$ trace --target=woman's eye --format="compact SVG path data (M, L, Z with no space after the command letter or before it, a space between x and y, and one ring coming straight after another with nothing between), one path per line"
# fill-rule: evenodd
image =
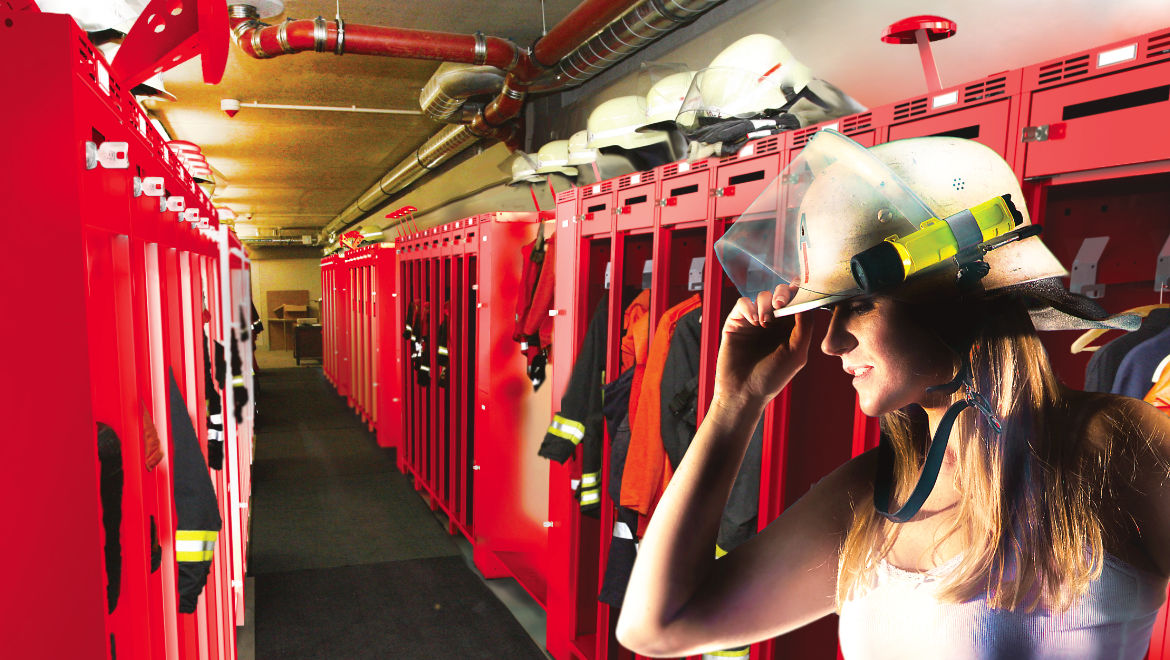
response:
M852 315L861 314L870 311L875 307L872 301L864 300L862 301L854 302L849 305L848 310Z

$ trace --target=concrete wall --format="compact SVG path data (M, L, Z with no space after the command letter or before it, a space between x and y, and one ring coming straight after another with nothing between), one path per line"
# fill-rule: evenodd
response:
M292 290L305 289L309 291L311 315L319 318L319 300L321 292L320 257L313 258L273 259L253 260L251 266L253 300L267 328L269 324L267 320L271 314L267 307L267 292L273 290ZM263 348L268 348L268 338L270 334L267 329L261 336Z

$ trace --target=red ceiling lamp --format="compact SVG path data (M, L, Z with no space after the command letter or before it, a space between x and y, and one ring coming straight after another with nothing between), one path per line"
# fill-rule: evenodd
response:
M929 93L935 93L942 89L941 81L929 42L950 38L957 32L957 25L953 20L931 15L920 15L903 19L888 26L880 39L884 42L892 44L917 44Z
M170 140L167 145L194 178L211 183L214 183L214 176L207 160L203 155L199 146L191 142L182 140Z

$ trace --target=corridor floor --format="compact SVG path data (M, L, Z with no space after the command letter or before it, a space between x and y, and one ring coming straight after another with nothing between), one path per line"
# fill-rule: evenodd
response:
M263 370L258 379L256 459L253 468L252 525L249 576L255 579L255 647L258 660L393 658L544 658L540 608L509 580L484 581L467 560L465 551L395 466L393 451L378 447L374 438L316 367Z

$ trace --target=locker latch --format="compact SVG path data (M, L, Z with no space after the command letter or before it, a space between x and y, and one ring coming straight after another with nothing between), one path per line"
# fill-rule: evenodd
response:
M659 205L664 207L671 206L669 207L677 206L678 201L677 197L670 197L659 200Z
M85 143L86 149L85 162L87 170L95 169L99 164L106 169L127 169L129 165L128 152L129 146L127 142L117 142L107 141L99 145L91 141Z
M165 195L164 181L163 177L143 177L141 178L136 176L133 180L134 187L133 194L136 198L142 195L150 197L161 197Z
M1023 142L1038 142L1052 140L1065 139L1067 130L1067 122L1054 123L1054 124L1035 126L1031 126L1023 128L1022 139Z
M736 186L733 185L720 188L716 188L713 192L715 197L730 197L735 195L736 190Z

